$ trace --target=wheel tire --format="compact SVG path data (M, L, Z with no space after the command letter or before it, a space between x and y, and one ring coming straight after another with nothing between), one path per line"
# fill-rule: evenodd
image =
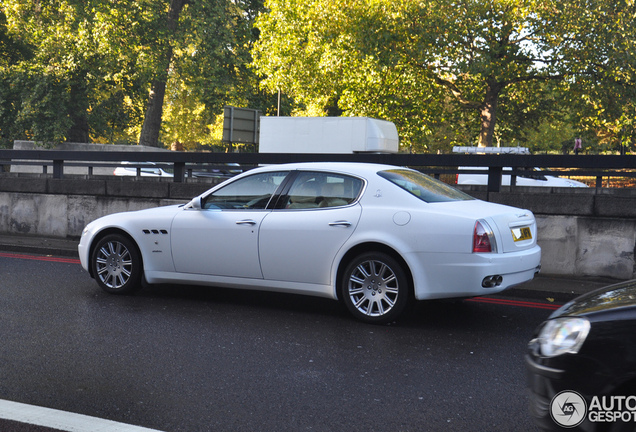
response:
M91 255L91 263L93 275L98 284L104 291L114 294L128 294L138 290L141 286L142 267L138 250L135 244L128 238L120 234L112 234L104 237L97 243Z
M346 307L354 317L367 323L384 324L394 321L402 314L410 300L411 290L409 280L401 264L389 255L379 252L369 252L360 255L353 259L346 267L341 282L341 297Z

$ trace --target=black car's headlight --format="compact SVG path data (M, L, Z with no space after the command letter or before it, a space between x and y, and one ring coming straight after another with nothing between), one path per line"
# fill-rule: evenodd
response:
M541 330L538 336L538 340L541 354L547 357L552 357L568 353L578 353L586 338L590 329L590 323L587 319L578 317L567 317L563 318L559 318L547 321Z

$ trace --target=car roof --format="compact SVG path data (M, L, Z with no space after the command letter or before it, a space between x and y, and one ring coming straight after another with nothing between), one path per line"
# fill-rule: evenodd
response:
M337 171L336 172L355 174L363 176L367 176L372 175L380 171L391 169L402 169L404 168L392 165L370 163L352 162L302 162L300 163L293 163L274 165L270 165L258 168L259 171L301 170Z

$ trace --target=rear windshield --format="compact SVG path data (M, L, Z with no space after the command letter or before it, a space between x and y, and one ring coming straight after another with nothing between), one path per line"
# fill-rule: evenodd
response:
M420 199L428 203L467 200L473 200L474 198L442 182L422 173L413 170L403 169L392 169L378 172L378 175L386 179Z

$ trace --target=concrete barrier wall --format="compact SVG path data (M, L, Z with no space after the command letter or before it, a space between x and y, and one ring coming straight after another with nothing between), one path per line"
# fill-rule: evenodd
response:
M75 178L61 179L9 176L0 178L0 233L9 233L60 237L79 238L85 225L98 217L116 212L137 210L158 206L184 203L213 186L216 182L203 182L175 183L165 179L145 178L140 179L109 177L102 179Z
M544 274L611 277L624 280L636 277L634 256L636 245L636 190L588 189L507 188L500 193L487 193L484 188L472 186L463 189L477 198L528 209L535 213L539 230L538 241L543 249L542 270ZM45 176L39 177L0 176L0 233L78 238L87 223L103 215L164 205L183 203L210 188L214 184L197 182L173 183L165 179L102 178L76 178L54 179Z
M542 271L548 274L615 277L619 279L630 279L636 276L634 266L634 249L636 241L636 225L635 220L615 218L596 218L576 216L559 216L537 215L539 236L538 241L543 250L542 259Z

